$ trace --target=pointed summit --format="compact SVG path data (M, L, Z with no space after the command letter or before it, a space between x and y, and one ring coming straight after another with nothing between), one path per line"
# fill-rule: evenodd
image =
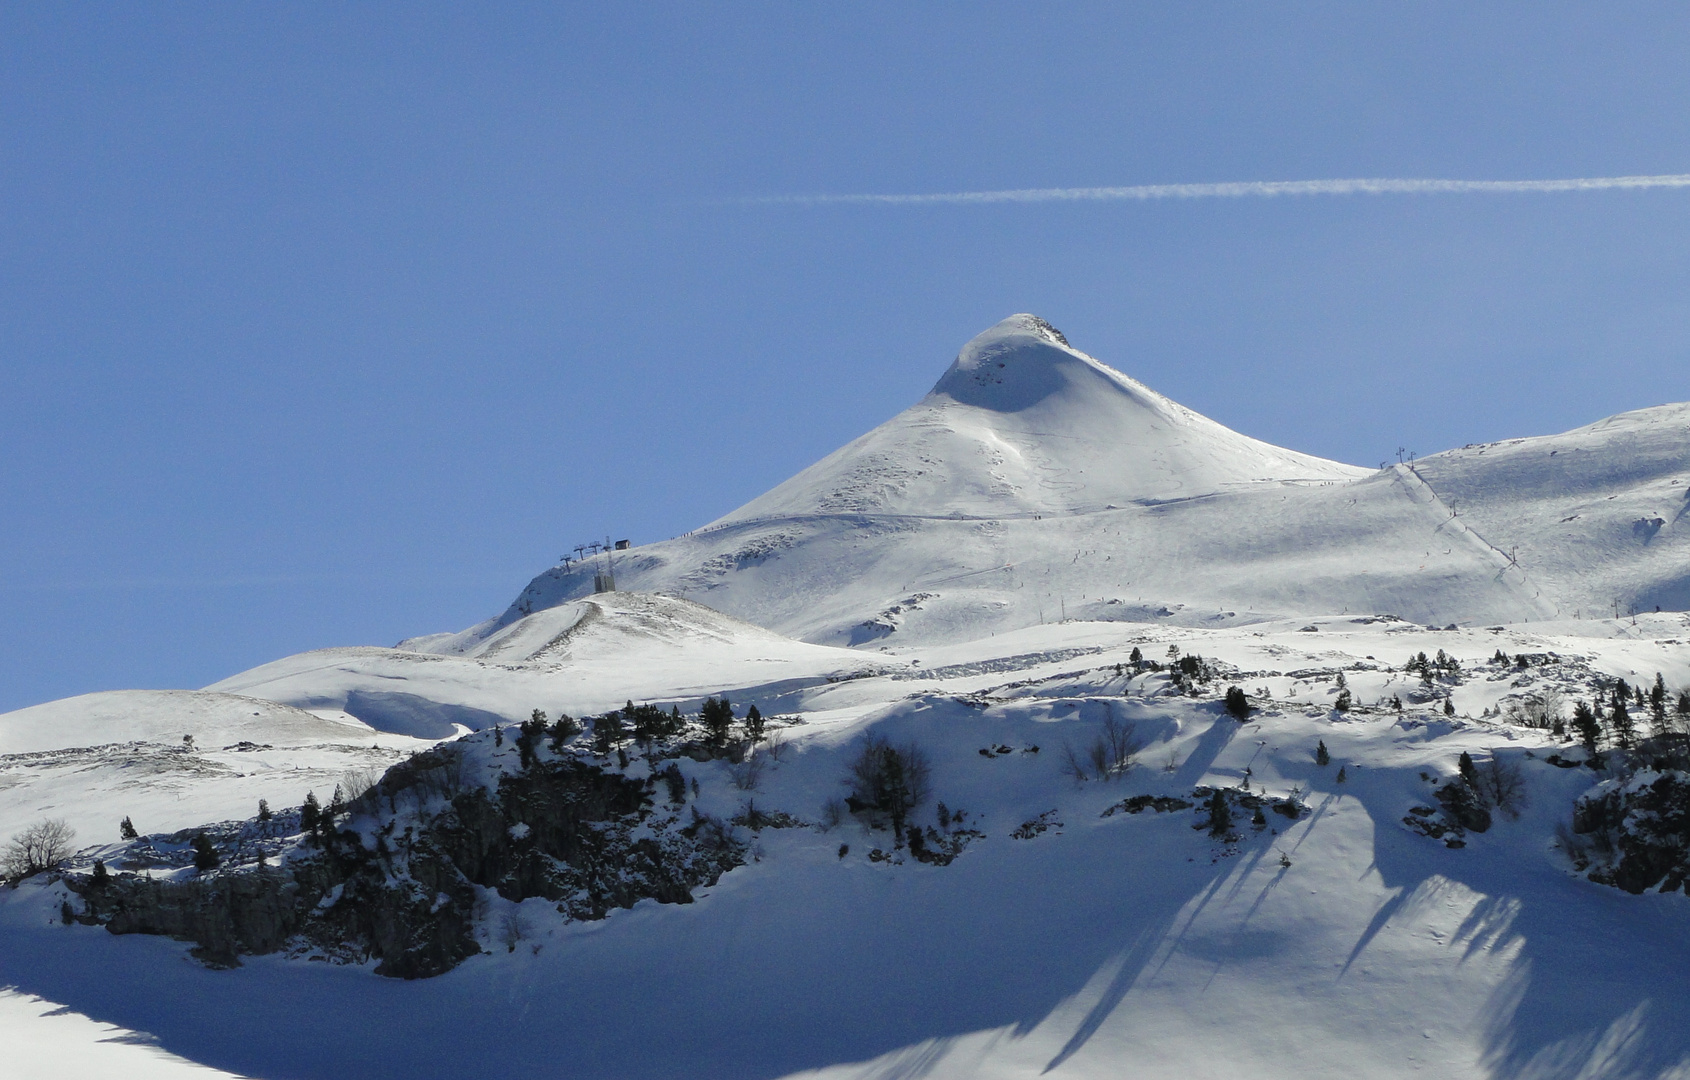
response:
M971 339L934 387L929 397L942 396L961 403L1013 413L1036 403L1065 386L1069 369L1090 359L1070 347L1066 339L1054 326L1037 316L1023 313L1011 316Z
M1076 349L1051 324L1034 315L1018 313L970 340L928 395L911 408L721 520L725 522L812 514L869 513L983 518L1074 511L1201 495L1262 482L1355 479L1370 471L1282 449L1239 434L1176 403Z

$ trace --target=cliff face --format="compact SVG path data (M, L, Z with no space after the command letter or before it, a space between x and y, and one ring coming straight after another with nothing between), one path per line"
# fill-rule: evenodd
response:
M347 962L377 961L376 973L409 979L441 974L482 949L475 934L485 888L514 903L541 896L571 919L596 919L646 898L679 904L741 862L742 847L713 819L697 815L684 824L679 804L655 798L656 774L638 778L568 752L524 751L522 766L484 777L489 737L473 736L397 765L342 813L326 815L331 823L300 835L275 866L264 864L193 876L73 875L66 880L84 903L71 917L118 932L161 934L196 943L195 955L212 966L234 966L241 955L314 952Z

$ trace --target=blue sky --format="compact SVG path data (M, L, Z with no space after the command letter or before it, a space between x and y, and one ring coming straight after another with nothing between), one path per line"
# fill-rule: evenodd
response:
M100 688L198 685L300 649L460 628L502 609L532 574L587 537L667 538L726 512L921 397L967 337L1015 310L1041 313L1085 350L1241 432L1353 463L1580 425L1617 411L1690 398L1690 190L913 206L762 204L757 197L1353 177L1520 179L1690 172L1690 16L1678 5L855 4L533 6L9 5L0 8L0 710Z

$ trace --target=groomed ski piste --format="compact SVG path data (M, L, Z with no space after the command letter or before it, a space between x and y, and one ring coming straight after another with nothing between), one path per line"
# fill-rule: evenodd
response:
M1662 680L1668 729L1690 677L1685 497L1690 478L1690 408L1669 405L1553 435L1361 470L1266 446L1198 417L1072 349L1046 323L1021 315L976 338L924 402L706 530L540 575L503 616L461 633L291 656L198 691L131 691L72 698L0 716L0 837L57 817L77 831L66 874L39 874L0 894L0 1023L8 1076L753 1077L1690 1076L1690 898L1656 884L1636 894L1604 881L1615 854L1572 827L1580 796L1650 784L1657 762L1601 733L1595 769L1570 722L1573 703ZM473 885L472 953L427 978L378 976L381 960L307 940L209 965L191 942L84 921L90 867L182 884L307 865L320 855L296 816L305 794L358 789L422 751L453 756L469 791L563 767L651 789L632 836L715 821L738 863L676 904L649 897L591 918L564 902ZM930 788L896 832L881 814L841 805L869 738L925 756ZM446 805L378 795L339 822L369 850ZM594 720L631 702L686 719L680 735L599 744ZM1449 807L1465 753L1481 775L1518 778L1480 823ZM519 726L536 709L585 721L582 733L522 749ZM733 703L733 728L713 743L692 718L718 694ZM187 844L198 830L229 840L218 868L196 872ZM609 568L621 591L593 594L592 575ZM767 719L759 741L745 727L750 706ZM251 821L262 798L276 815L261 831ZM1644 746L1652 717L1633 709Z

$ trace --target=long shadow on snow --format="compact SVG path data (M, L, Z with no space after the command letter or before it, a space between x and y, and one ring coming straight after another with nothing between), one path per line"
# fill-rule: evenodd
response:
M208 971L184 959L184 946L154 938L112 938L98 929L30 924L0 910L0 980L105 1021L154 1034L166 1049L198 1062L269 1079L364 1077L440 1078L527 1072L587 1078L761 1078L879 1056L924 1042L1007 1026L1025 1034L1104 971L1113 971L1109 988L1063 1054L1082 1047L1153 958L1152 944L1180 935L1175 918L1192 900L1212 896L1234 864L1184 859L1203 843L1185 813L1130 817L1026 843L995 835L949 867L888 867L810 847L732 872L698 904L669 908L649 903L596 924L579 924L540 952L477 958L437 979L402 984L360 970L258 957L237 971Z
M1505 982L1493 995L1483 1018L1484 1064L1496 1078L1543 1080L1661 1076L1690 1056L1690 930L1683 896L1636 896L1569 876L1556 865L1553 854L1531 844L1529 831L1500 817L1491 831L1460 851L1409 833L1398 824L1402 807L1390 769L1369 769L1371 782L1352 783L1344 794L1359 799L1375 823L1375 868L1397 895L1380 907L1350 955L1352 965L1399 911L1455 882L1483 895L1450 944L1466 954L1517 946L1519 951ZM1537 808L1570 815L1571 805Z

